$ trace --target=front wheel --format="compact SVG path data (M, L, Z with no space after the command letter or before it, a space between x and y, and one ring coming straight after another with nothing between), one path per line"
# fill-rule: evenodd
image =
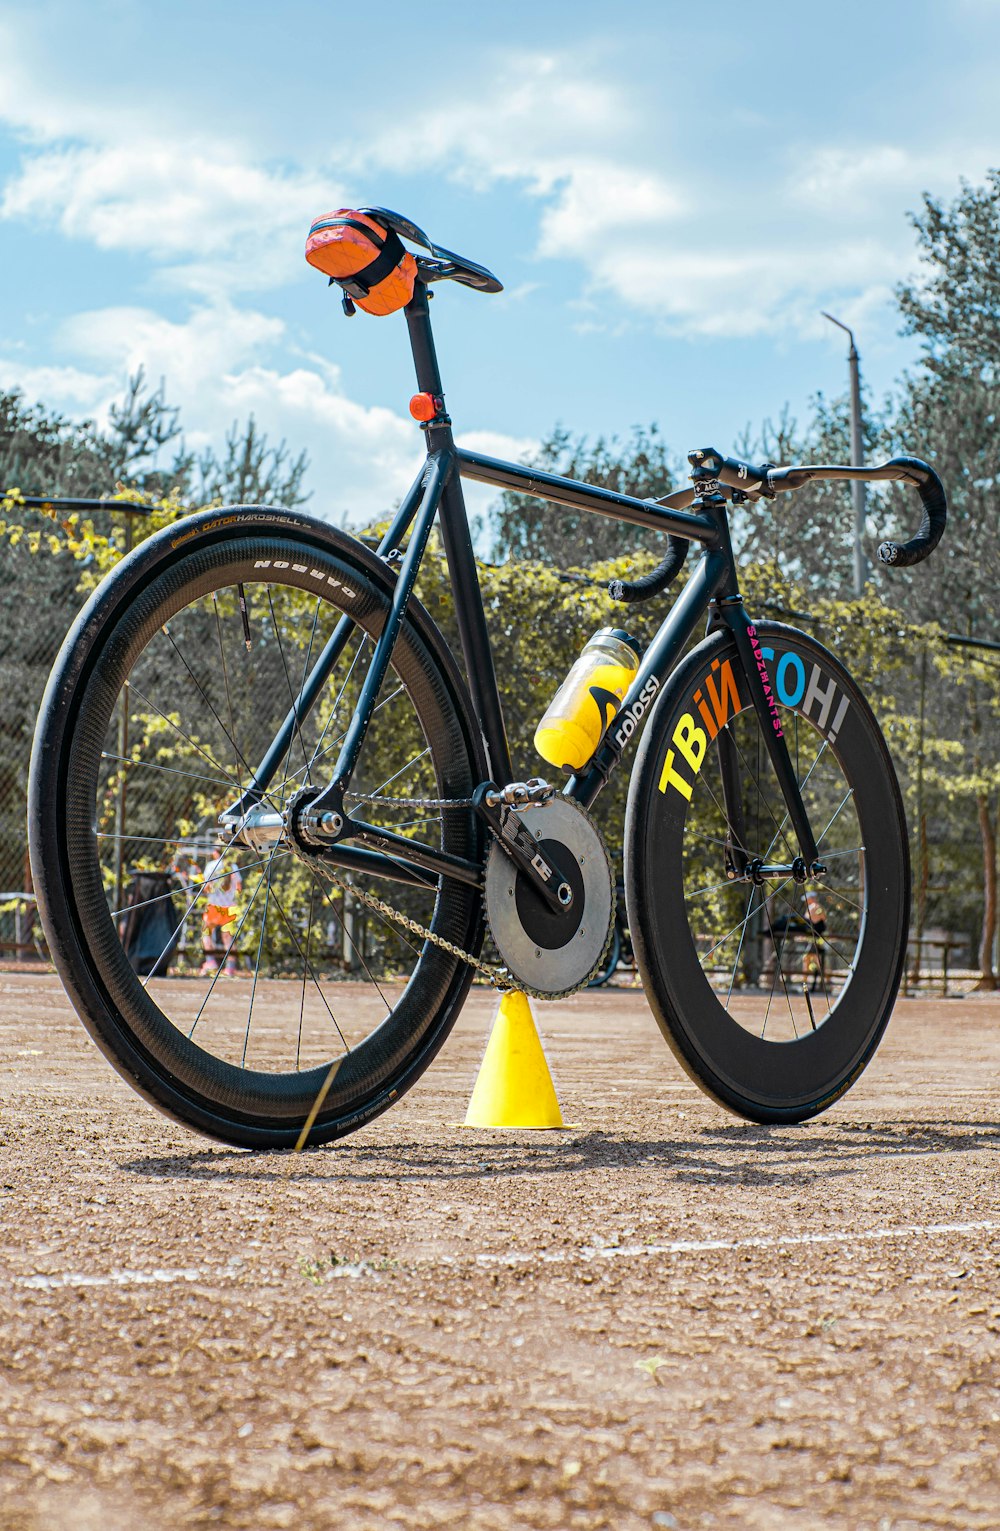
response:
M656 1020L685 1069L717 1102L758 1122L795 1122L823 1111L849 1088L873 1056L891 1013L903 968L909 913L909 864L905 818L896 776L882 734L864 698L839 660L808 636L782 624L758 623L757 632L789 752L826 875L799 883L790 875L742 875L743 862L790 866L799 851L731 635L717 632L692 652L661 695L638 752L626 816L625 867L635 955Z

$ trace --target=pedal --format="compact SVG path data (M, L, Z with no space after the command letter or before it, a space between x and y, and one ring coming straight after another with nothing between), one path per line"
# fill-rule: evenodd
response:
M486 793L484 800L488 807L493 808L508 806L517 809L549 801L555 793L556 787L539 778L530 778L525 782L513 782L502 788L493 788Z

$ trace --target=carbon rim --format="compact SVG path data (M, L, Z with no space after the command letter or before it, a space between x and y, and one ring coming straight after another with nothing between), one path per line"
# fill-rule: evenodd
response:
M217 814L239 791L341 614L348 609L356 628L321 703L301 725L269 796L275 808L332 762L383 618L386 599L335 558L270 539L192 552L153 581L114 624L80 701L65 771L67 878L74 914L96 975L130 1039L154 1069L215 1110L252 1122L301 1120L325 1085L327 1122L388 1088L429 1040L458 966L447 954L413 943L279 843L263 854L213 841ZM472 785L468 748L445 684L419 639L406 628L379 698L355 784L361 792L399 795L400 803L366 808L365 817L467 856L475 851L475 829L467 812L409 810L408 796L466 797ZM474 893L452 882L427 892L371 879L371 885L448 938L473 944L478 915ZM136 926L150 923L150 911L161 918L144 954L136 952ZM231 919L215 926L209 951L208 902L218 911L231 898ZM141 877L161 879L162 887L138 888Z

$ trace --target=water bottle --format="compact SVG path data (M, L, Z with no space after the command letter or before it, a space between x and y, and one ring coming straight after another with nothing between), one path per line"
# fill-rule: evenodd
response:
M593 635L570 670L538 725L534 737L535 750L551 765L568 772L578 771L590 759L621 703L638 669L641 651L639 643L622 629L604 628Z

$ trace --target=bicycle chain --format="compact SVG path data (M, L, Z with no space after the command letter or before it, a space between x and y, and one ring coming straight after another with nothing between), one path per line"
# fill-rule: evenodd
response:
M349 799L359 803L389 804L394 806L415 807L468 808L476 806L473 798L439 800L441 799L399 798L375 794L363 794L349 791L344 793L345 802Z
M449 954L457 957L485 975L492 986L498 988L511 986L510 977L506 970L484 962L453 943L448 941L387 903L353 885L347 885L326 868L326 874L338 886L375 911L393 920L411 933L418 935ZM475 806L473 798L440 800L415 798L396 798L380 794L367 794L347 792L345 798L356 802L421 808L425 807L456 808L470 808Z
M484 962L389 904L355 885L347 883L333 872L328 864L320 858L309 858L341 891L399 925L410 933L418 936L484 974L491 986L499 990L514 987L507 969ZM414 807L468 808L474 806L473 799L451 799L443 800L393 797L376 794L349 792L344 797L359 802Z
M335 874L322 858L308 857L318 869L344 893L440 949L466 963L485 976L491 986L500 992L516 989L542 999L552 999L552 994L544 994L526 984L515 983L508 969L483 961L382 900L353 884L349 884ZM355 801L411 807L467 808L475 806L473 799L449 799L445 800L402 798L347 792L344 797ZM612 886L612 915L608 942L600 959L591 971L570 993L587 986L590 980L600 969L613 933L617 890Z

